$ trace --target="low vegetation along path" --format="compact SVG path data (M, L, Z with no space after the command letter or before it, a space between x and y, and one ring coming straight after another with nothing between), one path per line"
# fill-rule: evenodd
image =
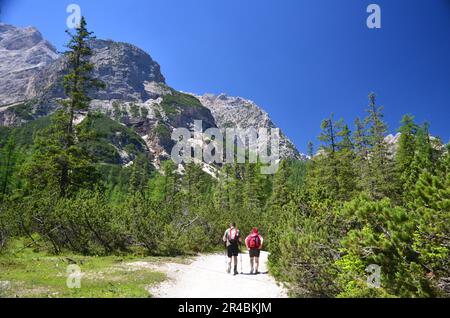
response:
M241 274L241 265L238 266L239 275L235 276L226 273L226 258L224 254L220 254L202 255L195 258L193 262L186 264L170 263L162 265L154 265L144 262L135 262L127 265L138 268L149 268L164 272L168 275L168 280L158 285L151 287L149 291L154 297L161 298L205 298L280 298L287 297L286 290L281 286L275 282L274 278L268 274L267 263L268 254L264 252L261 255L260 272L263 274L255 275L249 275L250 269L248 254L242 254L243 265L242 270L243 274Z

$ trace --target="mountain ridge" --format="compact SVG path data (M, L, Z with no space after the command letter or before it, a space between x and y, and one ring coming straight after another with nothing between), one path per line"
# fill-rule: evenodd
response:
M174 128L192 128L195 120L203 120L204 128L217 127L221 129L230 124L238 128L246 128L250 126L257 128L272 128L276 127L267 113L254 103L241 97L229 97L221 105L205 97L211 94L199 95L182 93L168 86L159 64L145 51L132 44L110 40L95 39L90 44L93 51L90 61L94 66L93 76L108 84L105 90L91 93L91 109L104 114L124 125L133 128L147 144L152 162L155 166L159 166L160 161L170 158L170 151L174 144L169 135ZM4 56L15 56L14 63L9 64L9 73L7 69L8 65L4 65L4 73L10 74L6 81L13 82L17 80L11 70L25 68L27 59L31 57L33 71L21 77L14 95L8 86L0 86L0 126L16 126L50 114L60 107L59 100L65 98L62 80L65 74L65 55L59 55L51 44L45 40L37 29L32 27L20 28L0 23L0 49L3 42L3 50L0 50L0 60ZM289 139L281 132L280 154L282 158L304 159ZM40 59L32 59L34 50L41 52ZM235 111L227 107L227 103L235 106ZM226 123L222 118L230 118ZM241 116L233 115L237 111ZM81 120L87 114L81 114Z

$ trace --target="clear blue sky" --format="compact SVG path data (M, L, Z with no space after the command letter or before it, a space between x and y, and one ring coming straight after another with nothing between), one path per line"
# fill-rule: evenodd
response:
M67 39L65 35L66 6L71 3L79 4L88 21L88 25L98 37L133 43L147 51L160 63L168 84L179 90L198 93L211 92L242 96L251 99L264 108L303 152L309 140L315 140L320 131L320 121L331 113L353 124L354 117L363 115L368 93L374 90L385 107L386 119L394 133L403 114L412 113L419 122L430 121L432 133L441 137L447 142L450 136L450 0L197 0L129 0L125 1L103 0L49 0L45 1L27 0L3 0L1 21L20 26L34 25L60 50ZM382 30L369 30L366 25L366 7L371 3L378 3L382 9Z

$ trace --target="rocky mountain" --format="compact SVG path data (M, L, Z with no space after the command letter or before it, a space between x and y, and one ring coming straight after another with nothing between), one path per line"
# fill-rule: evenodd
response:
M239 97L232 97L225 94L216 95L210 94L206 94L202 96L196 96L204 106L211 110L211 112L215 119L218 126L223 129L230 127L233 127L243 129L254 128L257 130L261 128L276 128L276 126L266 112L252 101ZM291 141L280 131L280 156L283 158L294 158L300 160L306 159L305 155L299 153L299 152Z
M136 132L144 142L147 149L143 150L158 168L161 160L168 159L174 143L171 139L172 130L179 127L192 128L195 120L202 120L204 129L212 127L226 128L231 125L241 128L253 126L257 128L264 127L270 128L275 127L268 114L250 101L237 97L205 95L195 96L179 92L168 86L157 62L152 59L150 55L133 45L109 40L94 40L91 44L93 54L90 60L94 67L93 76L101 80L107 85L106 89L92 93L91 111L99 113ZM57 54L55 50L35 28L21 28L0 24L0 74L4 75L0 80L0 126L18 126L48 115L60 107L59 99L64 98L63 82L66 58ZM290 157L299 159L303 158L288 138L282 135L281 153L284 158ZM133 161L135 155L128 153L124 144L114 144L115 138L110 138L111 145L120 156L120 164L127 165ZM87 114L79 113L76 122L82 123ZM114 133L120 131L110 122L107 127L115 127ZM107 121L97 120L103 124Z
M396 133L395 135L391 134L385 137L385 141L388 146L389 152L392 154L398 153L397 152L401 135L401 133Z
M165 78L161 73L159 64L152 59L149 55L140 49L130 44L104 40L93 40L90 45L94 53L90 60L94 67L92 74L93 77L101 79L106 85L106 89L98 91L92 93L91 97L95 99L108 100L145 101L157 97L151 90L145 89L152 83L165 83ZM30 93L35 96L40 95L48 99L64 97L64 93L62 80L64 73L66 61L65 57L62 57L44 69L32 78L30 85Z
M392 154L396 154L399 148L400 139L401 137L401 133L397 132L399 133L393 134L389 134L389 135L385 137L385 141L388 146L389 152ZM441 151L445 151L445 144L441 139L434 136L430 136L430 140L432 147L436 150Z
M0 105L5 105L29 99L32 95L31 90L31 82L44 68L52 64L59 57L54 47L42 37L41 33L36 29L32 27L24 28L17 28L6 24L0 23Z

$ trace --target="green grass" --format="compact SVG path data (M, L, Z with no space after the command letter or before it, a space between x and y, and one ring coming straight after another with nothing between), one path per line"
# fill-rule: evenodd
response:
M147 290L149 286L159 283L166 279L165 274L145 269L132 269L124 264L135 261L143 261L156 264L165 261L174 261L173 259L151 258L153 257L141 258L132 255L120 256L90 257L70 254L60 255L53 255L28 247L24 248L27 240L16 240L10 243L8 251L0 255L0 297L43 298L51 297L56 298L141 298L152 297ZM76 263L83 273L81 280L81 288L71 289L67 287L67 265ZM181 259L177 261L185 261Z

